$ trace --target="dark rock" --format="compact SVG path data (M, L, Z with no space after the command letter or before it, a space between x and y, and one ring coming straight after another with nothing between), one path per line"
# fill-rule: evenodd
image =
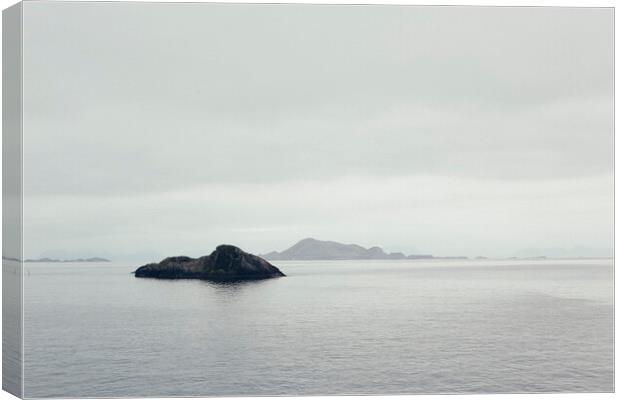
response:
M285 276L279 269L260 257L247 253L232 245L220 245L210 255L197 258L192 258L184 256L169 257L158 263L147 264L135 270L135 277L147 277L165 279L199 279L223 282L266 279Z

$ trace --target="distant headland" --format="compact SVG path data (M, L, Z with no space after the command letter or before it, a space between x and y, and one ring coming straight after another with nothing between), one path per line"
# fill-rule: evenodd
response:
M197 258L193 258L185 256L168 257L158 263L147 264L137 269L134 273L136 278L183 279L199 279L220 282L229 282L266 279L286 276L279 269L260 257L245 252L239 248L231 245L219 245L211 254Z
M281 252L273 251L260 256L269 260L393 260L416 259L468 259L468 257L461 256L451 257L437 257L427 254L422 254L406 255L401 252L386 253L382 248L375 246L368 249L356 244L344 244L332 241L324 241L311 238L307 238L298 242L291 247Z
M55 259L44 257L45 258L31 259L27 259L23 261L26 262L32 263L37 262L60 263L67 262L110 262L110 260L105 258L97 257L86 258L66 259Z

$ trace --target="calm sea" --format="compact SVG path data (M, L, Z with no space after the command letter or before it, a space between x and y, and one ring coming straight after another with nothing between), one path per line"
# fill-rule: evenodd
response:
M276 262L289 277L258 282L224 285L192 280L170 281L134 278L130 273L137 266L108 264L28 264L25 275L25 397L280 395L544 392L608 392L613 390L613 268L611 260L535 261L388 261Z

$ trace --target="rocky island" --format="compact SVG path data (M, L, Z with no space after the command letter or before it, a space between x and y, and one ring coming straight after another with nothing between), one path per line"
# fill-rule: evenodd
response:
M300 241L291 247L281 252L274 251L260 256L270 260L392 260L415 259L432 259L437 257L425 254L411 255L407 256L400 252L387 253L381 248L376 246L368 248L365 248L356 244L345 244L332 241L324 241L311 238L307 238Z
M221 282L228 282L254 280L258 280L285 276L279 269L260 257L245 252L239 248L231 245L219 245L210 255L194 258L185 256L169 257L158 263L153 263L142 266L135 271L135 277L141 278L178 279L200 279Z

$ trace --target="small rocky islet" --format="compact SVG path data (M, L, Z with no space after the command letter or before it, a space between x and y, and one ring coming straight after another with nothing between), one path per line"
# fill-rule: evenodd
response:
M219 282L228 282L258 280L281 277L286 276L279 269L262 258L246 252L235 246L229 245L219 245L211 254L197 258L193 258L185 256L168 257L158 263L152 263L140 267L134 273L136 278L183 279L198 279Z

